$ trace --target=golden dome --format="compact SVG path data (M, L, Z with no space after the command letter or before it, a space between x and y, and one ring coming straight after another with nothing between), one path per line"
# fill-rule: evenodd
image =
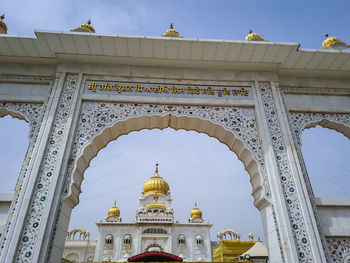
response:
M161 36L166 37L174 37L183 38L183 36L179 36L181 35L173 28L173 23L171 23L170 26L170 28Z
M200 209L198 208L196 203L195 202L195 206L192 210L190 215L191 217L191 219L198 218L202 218L202 213Z
M245 40L248 41L268 41L264 39L259 35L260 34L255 33L250 29L249 33L246 37Z
M117 207L116 205L116 201L115 200L113 207L108 210L108 217L113 217L111 216L119 217L120 215L120 211Z
M166 208L163 204L157 203L152 203L154 204L150 204L146 206L146 210L153 209L151 208L156 208L166 210Z
M76 28L71 30L73 32L80 32L91 33L95 33L95 31L93 27L91 25L91 20L88 20L86 24L83 24Z
M7 26L5 22L3 21L5 17L4 13L0 18L0 34L7 34Z
M168 183L161 177L159 176L158 171L158 162L156 165L156 170L154 176L152 177L144 184L143 189L144 195L155 193L160 193L166 195L168 195L169 189L170 191Z
M348 45L344 42L340 41L337 37L329 37L329 36L327 33L325 36L326 38L322 44L322 49L328 49L332 48L337 49L345 49L350 46Z

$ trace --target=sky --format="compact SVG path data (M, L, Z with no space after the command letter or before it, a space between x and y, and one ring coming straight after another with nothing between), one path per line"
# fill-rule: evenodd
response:
M263 231L259 212L253 205L252 190L247 173L242 164L228 147L215 139L193 131L166 129L161 131L156 129L135 132L122 136L107 145L92 161L85 173L79 203L72 213L70 227L83 226L92 233L92 238L96 237L96 222L103 220L115 199L121 212L121 216L124 222L135 220L135 215L144 182L154 174L155 163L159 161L159 174L169 183L176 220L186 223L196 200L203 213L203 218L213 224L211 240L216 240L216 233L226 227L232 228L241 233L242 239L247 239L249 231L263 239ZM171 21L178 32L187 38L243 40L251 28L269 41L300 43L302 49L320 49L326 33L336 36L344 42L350 43L350 1L344 1L170 1L73 1L69 0L55 1L39 0L35 1L3 0L0 7L0 13L5 13L9 35L35 36L34 30L49 30L68 31L91 19L92 25L98 34L160 36L168 29ZM350 141L341 134L330 130L318 127L304 131L302 135L303 145L303 153L315 195L333 197L350 197L345 185L350 185ZM28 143L28 126L25 122L7 117L0 119L0 164L2 168L0 175L0 192L13 191Z
M243 40L250 29L258 33L268 41L301 43L301 48L308 49L320 49L325 34L335 35L343 41L350 43L350 17L347 12L350 8L350 2L346 0L327 1L323 0L297 1L260 0L252 1L223 0L217 1L179 0L150 0L146 1L138 0L119 1L115 0L81 0L77 1L67 0L54 1L48 0L25 1L21 0L1 0L0 12L5 13L9 34L16 35L34 36L34 30L49 30L68 31L91 19L92 25L98 34L109 34L158 36L162 35L172 22L181 35L188 38Z

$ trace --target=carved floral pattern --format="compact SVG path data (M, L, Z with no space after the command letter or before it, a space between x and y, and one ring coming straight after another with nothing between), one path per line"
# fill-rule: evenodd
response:
M327 238L326 241L327 241L328 249L330 254L330 258L331 262L341 263L345 262L349 262L347 261L350 260L350 238Z
M290 221L295 241L299 259L299 262L313 262L313 258L311 253L310 242L306 231L304 219L300 207L300 202L296 193L295 183L290 169L283 139L279 122L276 111L276 107L274 102L271 88L269 83L260 83L260 91L262 98L266 120L272 144L279 173L282 188L288 211Z
M12 220L16 210L16 205L19 199L24 180L27 176L28 168L32 155L33 149L35 145L42 120L43 114L45 108L43 104L25 103L0 103L0 116L7 114L11 114L12 116L24 119L28 122L30 126L29 139L30 139L28 148L21 169L16 185L15 190L15 195L14 200L11 204L9 210L9 214L2 234L0 240L1 247L0 248L0 255L5 244L6 238L10 228Z
M298 154L302 159L301 144L301 134L304 129L315 126L320 123L325 122L331 122L344 125L350 127L350 114L324 113L314 113L294 112L290 112L288 116L291 129L294 135L294 137L297 147ZM302 163L303 174L305 183L310 196L314 196L312 188L305 165ZM325 252L328 250L331 261L337 259L336 255L329 250L329 244L327 250L327 245L324 236L321 236L321 241ZM316 222L320 235L322 235L322 230L319 218L317 214L317 210L316 206L314 202L312 202L313 211L316 216ZM344 262L342 261L333 261L336 262Z
M76 76L67 76L64 85L61 97L59 101L55 117L53 121L53 126L49 138L48 144L45 151L43 161L39 173L38 179L35 186L35 191L32 199L31 208L28 214L16 257L16 261L23 262L31 262L34 247L39 230L42 217L51 182L51 179L56 166L58 156L69 113L72 107L71 102L76 86L77 78Z
M333 122L344 125L350 127L350 114L325 113L300 113L293 112L289 113L289 120L292 130L294 133L295 138L299 145L301 145L301 138L300 138L302 131L306 128L311 127L316 126L311 124L315 124L320 123L323 121L328 121Z
M0 116L3 116L9 114L14 117L16 117L20 119L23 119L29 124L30 128L29 138L32 138L35 130L41 123L41 119L42 109L45 107L41 104L29 103L10 103L2 102L4 103L0 103L0 111ZM1 110L1 108L5 109L5 114L1 114L4 110Z
M94 137L102 132L105 128L113 126L116 123L129 118L144 115L148 116L155 115L168 115L196 117L216 123L233 132L237 138L241 139L253 154L255 159L259 165L264 178L265 197L269 198L271 194L269 185L266 176L263 157L258 135L254 114L254 110L250 108L226 107L194 106L183 106L147 104L115 103L104 103L84 102L83 104L74 145L71 156L71 162L68 168L67 176L63 194L68 194L71 183L71 179L72 173L77 156L81 155L83 150L91 141Z
M273 218L274 223L276 231L276 233L279 245L280 251L282 262L282 263L285 262L285 259L282 245L281 238L278 226L276 214L274 205L271 205Z

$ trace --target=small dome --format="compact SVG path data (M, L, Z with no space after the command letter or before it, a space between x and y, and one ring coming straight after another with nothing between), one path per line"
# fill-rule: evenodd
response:
M168 184L163 178L159 176L158 171L158 162L156 165L156 170L154 176L152 177L144 184L143 189L144 195L155 193L160 193L166 195L168 195L170 189Z
M108 217L119 217L120 215L120 211L117 207L116 205L116 201L115 200L113 207L108 210Z
M195 202L195 206L192 210L190 215L191 217L191 219L198 218L202 218L202 213L200 209L198 208L196 203Z
M161 36L166 37L174 37L183 38L173 27L173 23L171 23L170 26L170 28Z
M91 25L91 20L88 20L86 24L83 24L76 28L71 30L73 32L78 32L91 33L95 33L95 31L93 27Z
M255 33L250 29L249 33L246 37L245 40L248 41L268 41L264 39L259 35L260 34Z
M151 208L156 208L166 210L166 208L163 204L157 203L152 203L154 204L150 204L146 206L146 210L153 209Z
M329 37L329 36L327 33L325 36L326 38L322 44L322 49L335 49L340 50L345 49L349 47L346 43L341 41L336 37Z
M7 34L7 26L5 22L3 21L5 17L4 13L0 18L0 34Z

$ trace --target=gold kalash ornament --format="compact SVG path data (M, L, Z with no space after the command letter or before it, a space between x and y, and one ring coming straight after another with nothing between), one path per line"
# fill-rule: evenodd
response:
M170 26L170 28L161 36L166 37L173 37L182 38L184 37L180 35L173 27L173 23L171 23Z
M91 25L91 20L88 20L86 24L83 24L76 28L71 30L73 32L78 32L91 33L95 33L95 31L93 27Z
M254 33L250 28L249 33L246 37L245 40L248 41L266 41L267 43L267 40L263 39L259 34L255 33Z
M346 43L341 41L336 37L331 37L327 34L325 35L326 39L323 41L322 45L322 49L333 49L342 50L348 48L350 45L346 44Z
M113 207L108 210L108 217L119 217L120 215L120 211L116 205L116 201L114 201L114 203Z
M197 207L197 203L195 201L195 206L192 210L190 214L191 218L191 219L198 218L202 218L202 214L201 210Z

